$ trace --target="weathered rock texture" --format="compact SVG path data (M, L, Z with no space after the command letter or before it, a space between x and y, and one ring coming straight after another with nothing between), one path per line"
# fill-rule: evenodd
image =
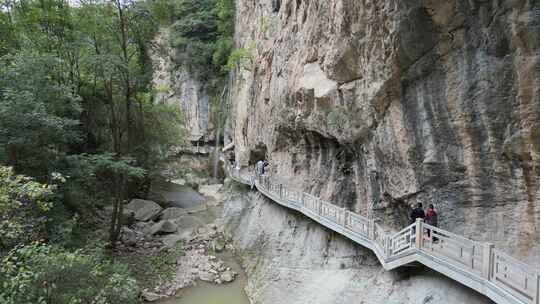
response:
M408 0L404 1L350 0L304 1L282 0L237 0L236 43L241 47L256 46L252 52L253 65L236 70L232 92L230 135L235 143L237 161L244 166L265 150L273 173L292 185L362 214L371 213L385 224L397 228L408 224L407 216L410 206L417 202L435 203L440 212L440 226L478 240L490 240L515 255L532 260L540 254L540 88L540 0L483 1L473 0Z
M176 64L173 59L175 50L170 47L169 36L169 31L163 28L155 40L157 47L152 56L154 68L153 83L157 91L156 96L156 101L179 106L184 119L184 127L187 132L187 139L193 141L206 141L211 140L213 133L210 129L209 122L209 96L206 87L187 70L180 65Z
M291 212L259 195L253 194L235 197L225 204L224 215L227 230L233 235L234 245L242 256L248 279L246 290L253 304L269 303L276 304L345 304L353 303L390 304L489 304L489 300L465 287L432 271L421 268L387 272L379 265L376 257L367 250L340 236L322 227L300 214Z
M134 199L129 202L124 208L133 212L134 219L141 221L149 221L154 219L158 216L162 209L158 204L152 201L139 199Z

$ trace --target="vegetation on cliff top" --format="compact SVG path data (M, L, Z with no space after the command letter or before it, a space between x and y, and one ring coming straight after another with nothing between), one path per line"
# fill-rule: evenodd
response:
M210 118L216 126L225 120L219 118L222 110L219 104L224 87L227 83L227 77L230 70L230 60L233 49L234 19L234 0L166 0L159 3L162 20L166 20L165 25L171 28L168 40L175 51L173 60L177 67L187 69L191 75L203 83L210 97Z

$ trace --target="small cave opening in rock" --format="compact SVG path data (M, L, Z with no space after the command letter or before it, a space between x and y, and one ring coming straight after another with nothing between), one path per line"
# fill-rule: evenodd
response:
M252 165L256 163L258 161L267 159L267 149L266 145L262 143L258 143L254 148L250 150L249 160L249 164Z

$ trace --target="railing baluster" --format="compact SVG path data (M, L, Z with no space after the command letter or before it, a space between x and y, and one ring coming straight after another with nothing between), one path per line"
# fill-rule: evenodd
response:
M540 274L536 274L535 279L535 289L536 287L534 303L536 304L540 304Z
M418 218L416 221L416 226L415 224L416 232L415 230L416 234L415 239L416 243L415 244L417 249L421 249L422 248L423 234L423 223L422 219Z
M374 240L375 240L375 221L372 219L370 219L369 222L368 231L368 235L369 239Z
M483 245L482 268L482 273L483 277L489 280L491 280L491 276L494 262L495 262L493 256L494 258L493 251L494 245L490 243L484 243Z
M472 246L471 255L471 268L474 269L474 261L475 253L476 245L474 245Z

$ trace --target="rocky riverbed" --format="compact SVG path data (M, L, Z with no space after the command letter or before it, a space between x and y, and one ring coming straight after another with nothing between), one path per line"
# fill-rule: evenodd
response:
M158 259L162 256L172 260L173 268L169 275L158 276L156 281L143 291L142 296L145 301L156 301L160 299L175 296L180 290L197 285L200 281L215 284L224 284L234 281L238 275L238 270L234 270L221 257L226 256L230 257L234 255L234 248L231 244L231 237L225 234L220 216L223 202L222 187L221 183L212 185L203 185L199 187L200 194L192 189L187 193L177 193L172 196L184 200L179 204L171 201L158 203L154 201L141 199L134 199L125 206L126 210L124 216L126 224L122 231L121 240L116 249L116 254L127 260L140 258L147 259ZM171 196L171 187L167 187L166 198ZM187 186L179 185L173 189L180 189ZM166 206L178 206L183 204L187 208ZM191 200L186 198L196 198Z
M348 303L352 302L409 304L418 303L466 303L489 304L489 300L475 292L433 271L420 267L385 271L370 251L324 228L300 214L293 212L270 201L258 193L233 182L225 182L226 186L221 185L201 186L199 190L209 201L191 208L157 208L152 201L133 201L127 206L134 217L150 220L136 220L123 231L122 241L118 248L119 254L125 257L146 256L150 259L161 254L175 253L171 275L154 280L142 295L145 300L168 304L215 303L273 303ZM142 206L156 214L150 215L135 206ZM224 299L228 296L234 300L221 302L222 294Z

